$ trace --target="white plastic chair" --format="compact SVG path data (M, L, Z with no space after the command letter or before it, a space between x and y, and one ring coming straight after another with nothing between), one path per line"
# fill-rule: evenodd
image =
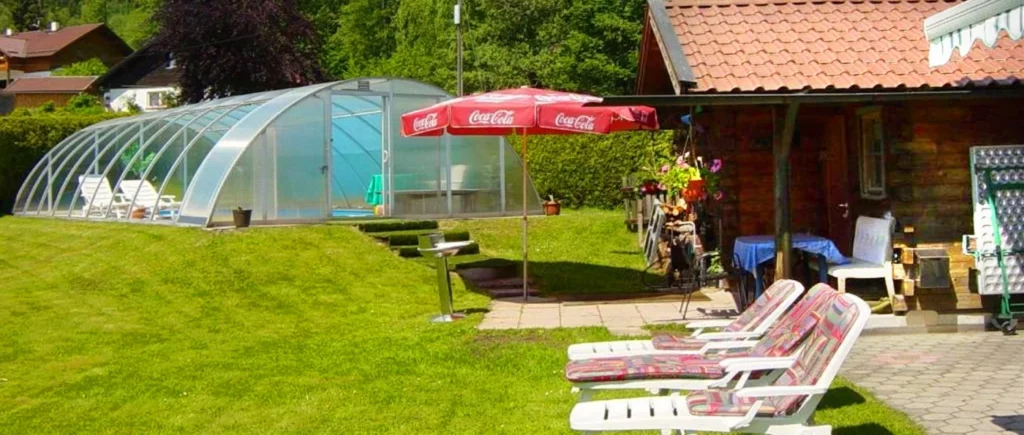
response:
M778 280L769 287L755 303L750 306L737 319L724 319L690 322L685 327L695 330L690 337L660 336L655 339L665 339L664 344L651 340L634 340L582 343L571 345L567 351L569 359L574 361L586 359L641 355L664 354L668 355L691 354L701 354L715 347L712 342L724 340L756 340L766 333L772 325L800 298L805 289L799 282L792 280ZM709 328L723 328L723 332L703 332Z
M895 290L892 263L892 233L894 224L892 220L862 216L857 219L853 249L853 255L848 264L840 265L829 265L829 275L835 277L838 282L837 288L840 293L846 293L846 279L884 279L889 298L893 300L895 296Z
M100 175L81 175L78 177L79 183L79 194L83 198L84 202L82 210L83 214L98 215L104 214L108 207L113 211L117 218L121 218L127 211L128 205L121 194L115 194L106 178Z
M177 212L181 204L177 201L175 196L169 195L159 195L151 183L147 180L123 180L119 187L128 203L134 198L134 207L147 209L149 213L156 214L158 217L161 210L169 210L173 213Z
M870 309L864 301L849 293L836 298L829 308L826 317L817 323L814 330L801 347L797 358L745 358L722 361L729 371L786 370L783 374L768 386L746 387L724 390L695 391L685 396L680 395L586 402L575 405L569 417L572 429L588 433L604 431L659 430L663 433L717 432L766 433L784 435L831 434L831 426L813 426L812 416L859 336L870 315Z

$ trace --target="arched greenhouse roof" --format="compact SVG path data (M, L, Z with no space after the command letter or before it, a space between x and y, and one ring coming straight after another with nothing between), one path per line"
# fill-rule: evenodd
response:
M204 226L231 224L234 209L250 210L253 224L321 221L334 217L394 216L399 217L512 216L521 206L518 190L522 182L519 159L501 137L465 137L405 138L400 135L400 114L452 98L439 88L409 80L372 77L296 88L223 98L163 111L103 121L78 131L54 146L29 173L17 196L14 212L21 215L168 223ZM539 212L539 198L529 180L529 206Z

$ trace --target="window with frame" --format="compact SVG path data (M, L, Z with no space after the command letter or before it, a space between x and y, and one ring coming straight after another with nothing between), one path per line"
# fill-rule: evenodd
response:
M859 112L860 132L860 175L861 197L867 199L884 199L886 195L885 168L885 152L884 133L882 121L882 112L880 108L871 108Z
M164 107L166 99L166 92L149 92L147 96L148 98L148 107Z

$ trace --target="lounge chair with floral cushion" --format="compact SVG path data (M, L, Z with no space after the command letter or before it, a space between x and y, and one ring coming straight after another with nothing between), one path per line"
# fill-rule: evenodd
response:
M770 382L782 374L781 370L767 371L731 370L729 366L745 359L782 358L796 359L795 351L824 316L839 293L824 283L814 287L759 341L715 342L716 349L702 355L645 355L572 361L566 366L565 377L581 392L579 401L588 401L595 390L641 389L662 392L685 390L690 391L731 386L762 385Z
M726 340L757 340L794 304L804 291L804 287L798 282L791 280L779 280L774 283L749 307L738 317L732 320L724 319L690 322L685 326L694 330L691 336L685 337L669 334L659 334L648 340L611 341L574 344L568 348L568 358L573 360L638 355L661 354L702 354L714 348L712 342ZM722 332L704 332L711 328L722 328Z
M587 402L575 405L570 416L571 429L587 432L642 430L678 431L682 433L699 432L737 432L788 435L831 434L831 426L814 426L811 417L858 338L870 314L870 308L858 296L843 294L834 299L825 317L819 321L798 352L798 358L773 358L745 359L726 364L728 370L761 370L784 369L784 373L769 385L718 390L694 391L685 396L677 395Z

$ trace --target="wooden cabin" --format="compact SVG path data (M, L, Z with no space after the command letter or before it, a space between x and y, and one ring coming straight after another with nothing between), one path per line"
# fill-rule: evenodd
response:
M4 90L0 94L13 100L12 109L39 107L50 101L54 102L57 106L65 106L71 98L81 93L96 94L95 84L97 80L97 76L68 76L66 77L23 77L16 80Z
M87 24L60 28L56 23L52 23L49 29L0 35L0 80L8 82L25 74L45 72L75 63L97 58L110 68L132 53L131 47L104 24Z
M698 141L698 153L707 158L721 158L725 161L722 185L727 197L714 206L723 219L724 253L729 258L734 238L740 235L809 232L829 237L848 256L857 215L881 216L889 211L896 220L895 248L898 301L911 310L957 311L982 309L983 301L972 282L974 259L961 252L961 235L973 234L971 185L968 150L976 145L1024 144L1024 123L1019 112L1024 105L1024 45L1002 37L993 48L979 47L939 68L928 68L928 45L922 29L923 19L959 1L810 2L753 0L648 0L635 97L608 97L608 104L646 104L656 106L665 126L677 123L680 115L702 110L694 117L706 132ZM949 254L949 288L921 288L915 276L916 249L939 248ZM775 204L789 203L788 210L776 210Z

